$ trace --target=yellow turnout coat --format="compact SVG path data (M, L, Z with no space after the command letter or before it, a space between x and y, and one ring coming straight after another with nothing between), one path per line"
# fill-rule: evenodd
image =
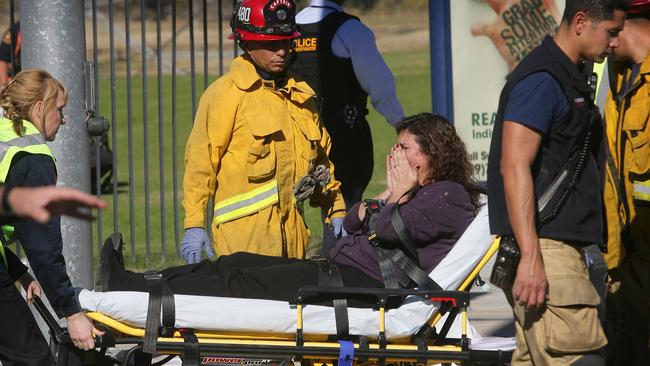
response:
M626 253L626 245L634 245L636 255L643 255L646 259L650 259L650 54L648 54L641 65L639 72L631 82L630 90L620 96L621 100L617 103L613 94L609 93L605 106L606 134L608 146L608 157L604 193L604 200L607 219L607 229L608 237L606 259L608 266L612 268L619 266ZM609 80L619 91L624 83L629 83L631 68L618 65L614 69L615 80ZM621 235L627 228L629 235L623 236L632 240L628 243L623 243Z
M273 81L261 79L246 55L233 60L230 71L210 85L201 97L194 123L185 151L184 191L185 227L204 227L205 210L209 199L214 198L214 218L212 224L213 244L219 256L239 251L253 252L265 255L303 258L309 238L309 231L296 204L292 189L295 183L319 164L326 164L334 174L333 166L328 158L331 141L315 110L313 90L304 82L299 82L290 77L284 87L276 89ZM333 177L325 189L317 189L309 203L324 209L328 220L344 215L345 206L339 188L340 183Z

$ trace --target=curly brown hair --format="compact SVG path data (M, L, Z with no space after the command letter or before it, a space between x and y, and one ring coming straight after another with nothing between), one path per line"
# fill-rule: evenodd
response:
M406 131L413 135L421 151L429 158L427 170L430 176L426 178L432 181L452 181L464 186L470 196L472 203L477 209L480 205L479 196L472 174L472 167L465 145L457 133L452 123L444 117L436 114L428 113L422 113L405 118L396 126L397 134Z

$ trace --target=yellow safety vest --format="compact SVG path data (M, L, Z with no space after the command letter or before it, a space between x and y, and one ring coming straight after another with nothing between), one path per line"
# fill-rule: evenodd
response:
M55 159L50 149L40 131L29 121L23 120L24 127L22 136L17 135L13 128L13 124L11 120L3 117L0 120L0 184L4 184L10 169L12 161L16 154L21 152L25 153L46 155ZM10 225L4 225L2 228L2 235L11 242L13 242L14 231L14 227ZM6 267L7 263L4 249L4 245L0 243L0 255Z

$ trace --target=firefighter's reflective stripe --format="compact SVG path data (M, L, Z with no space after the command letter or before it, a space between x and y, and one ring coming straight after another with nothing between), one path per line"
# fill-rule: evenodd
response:
M650 204L650 180L646 181L634 181L634 189L633 196L635 201L643 201Z
M214 215L214 220L215 224L221 224L259 211L278 202L279 199L277 181L274 180L249 192L232 197L215 204Z

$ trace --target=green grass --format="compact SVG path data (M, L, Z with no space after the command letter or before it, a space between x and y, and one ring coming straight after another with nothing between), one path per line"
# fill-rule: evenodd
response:
M110 79L100 79L100 113L113 121L109 136L116 135L117 180L120 184L117 205L118 221L114 221L114 202L111 193L103 196L110 206L101 215L102 241L115 229L122 231L128 249L131 244L129 178L129 160L132 160L134 173L132 179L134 203L133 210L135 257L130 256L129 249L125 253L127 263L136 268L159 268L183 262L175 255L174 221L172 125L172 82L169 76L162 77L162 102L163 151L159 152L159 125L157 95L157 77L147 77L148 145L148 164L145 163L145 128L143 112L142 76L133 76L132 81L132 138L133 154L131 159L128 153L127 82L125 78L117 79L115 85L115 116L111 116ZM404 53L390 53L383 56L396 77L398 96L407 115L431 110L429 54L425 51ZM190 77L178 77L177 82L177 127L176 154L178 194L177 208L179 213L178 229L179 241L182 237L183 210L181 206L184 147L192 125L191 82ZM375 195L385 187L385 168L383 162L390 147L395 141L395 132L376 111L371 108L368 118L372 130L374 145L375 167L372 180L366 191L365 196ZM306 213L307 223L311 229L312 237L310 248L315 249L322 237L319 210L309 208ZM145 262L146 245L145 166L149 169L148 185L149 203L150 263ZM164 227L161 220L160 171L164 172ZM161 259L161 239L163 235L166 243L166 260ZM197 78L197 100L203 87L202 76ZM94 224L94 237L97 241L98 224ZM163 159L162 167L158 159L161 155Z

